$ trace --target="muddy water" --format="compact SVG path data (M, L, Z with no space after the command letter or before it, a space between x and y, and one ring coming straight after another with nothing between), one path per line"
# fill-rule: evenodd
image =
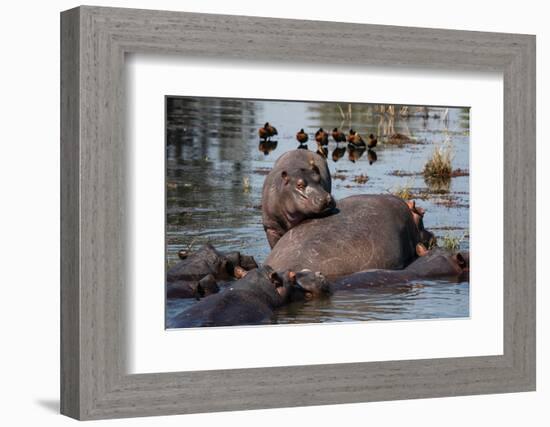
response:
M469 250L469 175L457 176L446 182L426 182L420 172L436 146L452 146L454 169L469 170L469 114L466 108L408 108L408 116L401 116L397 107L394 114L376 105L292 102L227 100L200 98L168 99L167 107L166 238L168 267L177 261L177 250L197 248L208 241L221 251L238 250L251 255L261 262L268 256L269 250L261 222L261 190L265 176L277 158L285 152L297 148L295 134L301 127L310 135L309 150L316 150L313 134L320 127L331 129L336 126L355 129L365 136L371 132L379 135L379 143L373 152L353 153L338 148L332 139L329 146L328 164L333 178L333 195L338 199L354 194L394 192L405 188L427 212L423 222L441 241L446 237L459 238L461 249ZM424 286L399 292L367 291L345 292L326 301L287 307L278 311L273 321L277 323L300 323L341 321L443 318L469 316L469 283L423 282ZM272 144L260 144L256 130L267 121L276 126L279 133ZM168 301L167 316L172 317L194 301ZM410 141L400 144L390 144L385 135L399 133L410 137Z

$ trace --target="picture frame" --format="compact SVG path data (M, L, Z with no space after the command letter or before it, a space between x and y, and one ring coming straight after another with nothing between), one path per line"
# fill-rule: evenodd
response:
M61 413L80 420L319 405L388 400L527 391L536 390L535 264L536 260L535 181L535 36L525 35L386 26L249 17L82 6L61 13ZM126 163L124 93L124 59L128 53L174 54L209 58L296 61L307 66L336 60L346 66L371 65L502 72L504 84L504 262L503 355L413 360L143 374L125 373L127 330L125 320L127 228L125 224Z

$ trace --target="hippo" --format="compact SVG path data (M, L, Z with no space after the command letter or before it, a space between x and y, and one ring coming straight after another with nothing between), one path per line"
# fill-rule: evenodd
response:
M330 292L336 292L341 290L362 289L374 287L384 287L409 283L414 280L427 279L435 280L442 279L460 282L469 280L469 252L459 252L455 253L441 248L434 248L424 253L403 270L390 270L376 269L358 272L353 274L336 279L330 283ZM313 297L320 294L312 292Z
M182 280L166 283L166 296L168 299L185 298L194 298L199 299L219 291L219 287L215 278L212 274L208 274L200 280L196 281Z
M411 285L414 280L443 280L461 282L469 280L469 252L454 252L437 247L430 250L426 250L423 254L404 269L400 270L375 269L358 272L329 281L320 273L305 269L296 273L296 279L299 283L299 289L303 299L307 300L315 298L327 297L339 291L376 288L384 288L393 289L394 285L403 286ZM292 298L292 300L299 300L300 296Z
M292 229L282 237L273 248L265 263L278 271L307 269L320 272L330 279L369 269L403 269L417 258L418 243L429 245L434 235L423 228L418 218L416 219L408 204L400 198L390 195L358 195L344 198L338 202L337 213L320 218L308 219Z
M419 231L420 235L420 240L423 244L429 248L431 248L436 244L436 240L434 235L430 232L426 230L423 223L423 218L426 211L422 208L417 206L414 200L407 200L407 204Z
M331 177L326 160L321 156L308 150L297 149L286 152L275 163L270 173L265 178L262 193L262 216L263 224L270 247L273 248L279 239L289 230L297 225L305 219L329 214L336 205L331 195Z
M219 291L218 282L242 277L248 271L258 267L253 257L242 254L237 251L225 253L218 252L212 245L206 244L197 251L191 254L184 251L179 253L181 261L167 271L166 276L166 298L200 298Z
M232 283L221 292L204 299L180 313L166 325L170 328L177 328L215 326L253 325L271 323L275 308L290 302L292 292L291 288L295 282L295 273L289 272L281 274L276 272L268 266L263 266L249 272L241 279Z

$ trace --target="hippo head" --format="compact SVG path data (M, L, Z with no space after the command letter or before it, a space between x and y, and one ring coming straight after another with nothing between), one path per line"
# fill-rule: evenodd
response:
M466 280L469 274L469 252L461 252L453 253L450 251L437 247L427 251L420 243L416 249L419 257L410 267L410 268L422 273L423 277L428 277L432 276L436 277L441 276L456 277L461 281Z
M219 288L217 282L215 278L212 274L208 274L197 283L196 292L198 297L204 297L218 292Z
M323 274L319 272L314 272L308 269L304 269L294 274L294 281L290 297L292 301L310 300L310 299L328 296L332 293L331 290L330 284Z
M410 200L406 202L408 206L419 233L419 242L423 245L428 248L434 247L436 243L436 239L434 234L424 228L423 219L426 210L418 206L417 206L414 200Z
M301 168L293 170L285 170L281 171L282 189L281 200L283 201L285 214L288 221L294 225L301 221L307 217L313 217L328 212L335 207L335 202L330 193L325 190L322 185L320 172L317 166L312 162L308 168Z

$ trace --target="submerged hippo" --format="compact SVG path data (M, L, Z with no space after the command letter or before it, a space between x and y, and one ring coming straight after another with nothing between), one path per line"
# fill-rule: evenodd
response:
M296 149L285 153L277 160L264 182L262 194L262 216L264 229L269 243L272 248L283 235L305 219L325 215L334 207L335 203L331 195L331 176L325 159L321 156L310 151Z
M205 298L181 313L169 322L167 326L173 328L216 326L249 325L270 323L274 309L283 305L291 300L292 287L295 282L295 274L291 272L280 274L267 266L250 271L244 277L233 283L222 292Z
M355 289L363 289L373 287L381 287L399 284L405 284L415 280L426 279L436 280L439 279L454 280L458 282L469 280L469 252L463 252L453 253L447 250L440 248L434 248L424 253L406 268L402 270L389 270L377 269L358 272L353 274L336 279L331 283L330 288L332 292L336 292L340 290Z
M183 298L201 298L217 292L220 290L216 280L212 274L208 274L200 280L183 280L166 283L166 296L168 299Z
M200 298L219 291L218 282L242 277L249 270L256 269L257 265L253 257L244 255L236 251L223 254L207 243L194 253L181 255L182 260L166 272L166 298Z
M360 195L344 198L338 202L338 213L321 218L310 219L293 228L279 240L264 263L276 270L295 270L308 269L314 271L319 271L329 278L342 276L365 270L377 268L386 269L403 269L417 257L417 246L420 242L428 246L433 237L413 215L409 206L400 198L390 195Z
M300 290L305 300L329 296L336 292L347 290L392 287L396 285L409 285L416 280L446 280L460 282L469 280L469 252L459 252L455 253L441 248L435 248L426 251L406 268L401 270L373 269L355 273L335 279L330 282L319 272L314 273L309 270L303 270L295 275L300 279Z

